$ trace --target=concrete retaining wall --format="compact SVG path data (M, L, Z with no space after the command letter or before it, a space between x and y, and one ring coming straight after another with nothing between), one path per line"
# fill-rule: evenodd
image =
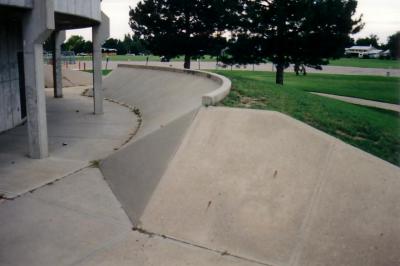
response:
M18 52L22 51L22 37L17 33L21 32L20 26L16 22L12 23L4 23L0 24L0 132L10 129L14 127L22 122L21 114L20 91L18 65Z

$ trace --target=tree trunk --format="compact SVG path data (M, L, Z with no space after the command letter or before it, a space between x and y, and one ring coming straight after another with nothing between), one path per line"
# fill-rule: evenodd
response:
M185 55L184 60L184 68L186 69L190 69L191 65L190 67L191 63L191 60L189 55Z
M284 64L282 63L278 63L276 66L276 84L278 84L283 85L284 77Z

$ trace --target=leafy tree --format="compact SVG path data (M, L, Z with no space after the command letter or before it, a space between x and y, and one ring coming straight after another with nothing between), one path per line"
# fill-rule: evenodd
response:
M123 40L119 40L117 39L111 38L107 40L106 41L103 46L105 48L112 49L116 49L118 55L123 55L129 53L138 54L142 53L146 53L146 50L144 46L143 41L136 37L129 34L126 34Z
M117 49L117 48L119 41L118 39L110 38L108 39L107 39L103 45L104 48L111 49Z
M356 44L356 45L363 46L372 46L376 48L378 48L380 47L378 43L379 39L377 35L372 34L368 37L357 39Z
M85 41L85 40L82 36L74 35L73 35L63 44L62 48L66 51L72 51L76 53L76 54L81 53L91 53L92 51L92 42L90 41Z
M387 46L387 48L390 52L391 57L395 59L400 59L400 31L396 33L390 36L389 35Z
M135 35L143 39L146 43L148 48L153 54L173 58L184 54L184 68L190 68L190 59L200 57L210 52L215 52L215 41L220 42L222 33L233 25L234 19L241 7L241 0L144 0L138 3L136 8L130 10L130 25Z
M75 51L75 52L84 46L85 42L84 38L82 36L76 35L72 35L64 44L67 51Z
M244 6L243 16L241 16L241 25L233 34L233 39L230 43L237 44L237 42L246 43L241 39L247 39L247 48L243 47L236 53L229 49L232 57L243 63L243 51L256 54L248 61L252 61L256 58L267 59L275 64L277 69L276 84L283 84L284 70L291 64L303 64L318 68L327 63L329 58L337 58L343 55L344 49L350 40L349 34L358 32L362 27L361 18L353 19L357 5L357 0L247 0Z

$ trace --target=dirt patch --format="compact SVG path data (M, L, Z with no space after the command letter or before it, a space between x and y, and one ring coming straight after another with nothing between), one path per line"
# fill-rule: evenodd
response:
M258 104L266 105L269 103L265 97L257 98L250 97L244 96L238 93L238 95L240 98L240 105L244 107L249 108L255 105L260 105Z
M336 130L335 133L339 135L353 140L359 141L363 141L367 140L366 138L359 136L355 136L347 134L347 133L340 130Z

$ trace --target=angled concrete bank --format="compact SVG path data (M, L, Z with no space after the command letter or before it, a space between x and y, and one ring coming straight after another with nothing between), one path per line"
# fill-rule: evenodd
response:
M109 98L127 103L140 109L142 116L142 125L132 144L111 156L102 162L101 169L111 187L134 223L137 222L154 190L180 143L186 130L190 125L202 104L215 104L229 93L231 82L224 77L204 72L169 68L120 65L104 81L104 94Z
M205 72L162 67L148 66L140 66L120 64L104 81L104 95L109 98L128 103L137 107L141 110L143 117L143 126L139 133L139 138L152 132L188 113L198 108L202 105L213 105L220 101L229 93L231 86L230 80L219 75Z
M138 220L141 227L145 230L216 250L222 251L269 265L397 265L400 261L400 210L398 202L400 195L400 172L399 168L355 148L285 115L274 112L216 107L201 109L184 138L176 154L170 163Z
M197 97L190 107L174 97L186 95L192 84L205 81L188 80L180 73L149 69L121 67L114 78L122 83L120 87L112 88L114 81L106 89L105 94L129 101L146 104L143 110L143 130L138 139L124 149L106 159L100 169L134 225L147 233L163 236L224 254L231 254L246 260L266 265L397 265L400 261L398 250L400 246L400 211L397 202L400 197L400 172L399 168L353 147L280 113L273 112L215 107L201 107L202 85L192 92L191 97ZM173 95L168 95L164 82L171 82Z

